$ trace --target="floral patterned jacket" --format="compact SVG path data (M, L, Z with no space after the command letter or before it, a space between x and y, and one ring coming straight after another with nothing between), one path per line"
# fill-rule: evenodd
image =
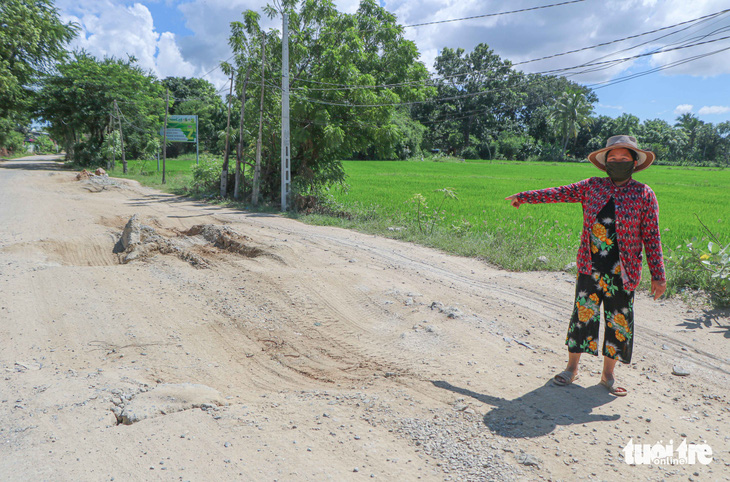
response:
M658 203L654 193L650 187L632 179L622 186L617 186L607 177L595 177L565 186L522 192L516 196L521 203L538 203L581 202L583 207L584 220L580 246L577 257L578 273L592 274L592 260L590 248L590 232L597 215L610 198L614 196L616 212L616 227L620 253L621 272L624 289L634 291L638 285L641 277L642 255L642 244L647 254L647 261L653 280L665 281L663 254L658 223Z

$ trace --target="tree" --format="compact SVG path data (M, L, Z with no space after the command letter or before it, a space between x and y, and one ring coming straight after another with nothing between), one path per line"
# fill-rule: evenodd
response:
M76 34L78 26L72 23L63 24L51 0L1 0L0 5L0 147L5 145L9 134L20 125L28 124L34 98L34 88L39 79L52 70L56 62L64 58L66 54L65 47Z
M339 13L330 0L314 1L284 0L263 10L269 17L279 17L282 11L289 11L291 114L291 152L292 188L295 193L317 192L325 186L345 180L340 160L366 151L375 145L379 146L378 155L397 157L406 126L396 104L424 100L434 91L424 85L429 73L418 60L418 52L414 43L403 38L403 27L396 24L395 17L373 0L363 0L355 14ZM249 98L258 105L260 93L261 32L258 13L246 11L242 22L232 23L231 45L236 56L237 86L248 68L252 65ZM279 194L280 98L277 90L268 87L266 92L262 154L261 193L274 201ZM275 32L266 36L266 49L267 68L264 74L269 83L280 80L281 58L281 39ZM251 132L257 131L258 109L250 108L246 110L246 124ZM384 84L397 84L390 87L375 87Z
M520 108L523 104L524 95L519 88L523 78L522 74L512 69L510 62L502 60L488 45L481 43L468 53L463 49L444 48L436 59L434 66L438 78L435 82L438 88L437 97L444 100L428 104L417 110L417 117L430 123L430 136L435 146L468 157L491 157L490 140L497 138L500 132L515 129Z
M225 128L226 118L225 105L217 93L214 85L208 81L200 78L168 77L162 80L162 85L169 89L171 102L170 115L198 115L198 130L200 149L215 152L218 138L218 132ZM175 143L168 147L168 156L174 157L176 153L195 149L192 144L188 147L184 144Z
M592 121L591 117L593 113L593 109L592 104L588 102L585 95L581 92L577 90L569 89L560 96L555 102L549 117L551 124L563 143L561 155L564 159L569 139L578 137L580 127L589 125Z
M45 78L41 84L37 114L40 118L51 123L49 130L55 139L61 140L67 152L67 159L86 165L100 161L101 146L107 133L116 128L118 116L124 128L124 146L131 156L137 157L152 137L157 136L164 111L163 88L150 73L144 71L135 64L135 59L122 60L111 58L97 59L83 51L74 53L73 58L58 65L58 74ZM114 108L115 100L119 108L120 117Z
M645 120L640 126L637 137L640 146L645 149L650 150L656 154L657 162L675 163L684 160L683 157L686 156L686 147L688 140L686 133L682 130L673 128L670 124L663 120L659 119Z
M675 127L682 129L686 133L688 140L687 148L688 152L686 154L688 158L696 158L695 147L695 143L698 131L704 122L691 113L685 113L676 118Z
M726 166L730 166L730 121L726 121L717 125L717 131L722 140L719 155L719 161Z

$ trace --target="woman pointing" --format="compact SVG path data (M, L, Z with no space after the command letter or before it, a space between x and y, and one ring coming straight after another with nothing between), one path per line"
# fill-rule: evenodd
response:
M553 378L554 383L561 386L571 384L578 376L579 359L583 352L598 356L600 318L599 309L603 304L605 326L601 351L604 357L603 370L600 383L616 396L626 396L627 389L615 385L614 369L617 360L627 364L631 362L634 330L634 292L640 282L642 262L642 249L646 251L647 261L652 278L651 291L656 300L666 291L666 282L658 219L658 202L651 188L632 179L632 174L650 166L656 157L653 152L639 149L635 137L619 135L608 139L606 147L589 154L588 159L599 169L607 173L609 177L593 177L570 185L518 193L506 198L516 208L525 203L581 202L583 209L583 228L577 258L578 275L576 285L576 295L566 341L569 353L567 368Z

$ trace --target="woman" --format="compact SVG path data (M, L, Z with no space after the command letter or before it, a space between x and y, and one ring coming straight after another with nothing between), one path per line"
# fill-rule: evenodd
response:
M587 158L599 169L607 173L609 177L595 177L565 186L518 193L506 198L516 208L525 203L581 202L583 206L584 220L577 260L578 276L576 286L576 298L566 340L570 358L565 370L553 378L554 383L561 386L570 384L577 379L581 353L589 353L597 356L600 320L599 309L603 303L605 325L602 351L604 358L603 370L600 383L616 396L626 396L626 388L615 386L614 369L617 359L626 364L630 363L633 348L634 292L640 281L642 261L642 246L646 251L648 265L652 276L651 291L656 300L666 291L666 282L658 219L658 206L655 194L649 187L632 179L632 173L647 169L656 158L653 152L639 149L635 137L620 135L609 138L605 148L592 152Z

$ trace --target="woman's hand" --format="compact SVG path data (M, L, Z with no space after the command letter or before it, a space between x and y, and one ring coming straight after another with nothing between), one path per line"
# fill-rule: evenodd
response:
M651 292L654 296L654 300L656 300L663 295L666 290L666 281L660 281L652 280L651 285Z
M504 198L507 200L509 200L511 205L516 208L519 208L522 203L523 205L523 202L519 201L516 194Z

